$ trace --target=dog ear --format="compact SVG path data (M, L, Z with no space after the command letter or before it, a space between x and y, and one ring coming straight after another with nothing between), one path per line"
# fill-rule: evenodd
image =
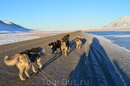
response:
M51 43L49 43L48 46L51 46Z
M24 52L27 53L29 51L27 50Z
M40 46L39 49L38 47L39 51L43 50Z

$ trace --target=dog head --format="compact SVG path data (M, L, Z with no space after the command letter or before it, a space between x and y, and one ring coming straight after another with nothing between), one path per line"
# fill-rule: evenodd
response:
M40 56L44 56L45 54L45 49L42 49L39 54Z
M66 35L62 38L61 37L62 42L70 40L69 39L70 35L68 34Z
M54 44L53 42L52 42L47 45L51 48L53 48Z
M69 39L70 35L68 33L65 37L64 35L65 38Z
M64 37L60 39L63 41L61 42L65 42L66 40L66 38Z
M59 43L62 41L58 40L56 41Z
M38 53L39 56L43 56L45 53L45 49L41 48L42 47L39 47L35 48L30 49L35 52L39 52Z
M69 33L68 35L67 33L66 37L70 37Z

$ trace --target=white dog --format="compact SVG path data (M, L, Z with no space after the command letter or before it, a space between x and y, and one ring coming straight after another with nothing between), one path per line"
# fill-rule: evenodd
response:
M27 79L24 79L22 75L23 73L24 72L27 77L30 78L30 75L28 73L29 68L32 66L32 69L35 74L37 71L35 71L34 65L30 59L30 58L26 52L26 54L24 53L19 53L21 54L16 54L12 57L10 58L7 56L6 55L4 61L6 65L11 66L16 65L18 67L19 71L19 76L22 81L25 81ZM32 48L34 49L38 49L39 52L34 54L38 54L37 55L37 58L36 55L35 55L35 59L37 64L39 67L40 69L42 66L42 65L40 61L41 59L40 58L43 54L44 53L46 52L44 51L43 50L43 49L39 47L40 48Z

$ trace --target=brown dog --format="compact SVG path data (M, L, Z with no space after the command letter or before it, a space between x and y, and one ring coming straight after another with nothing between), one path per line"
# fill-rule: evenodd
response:
M66 35L62 38L60 39L63 41L69 41L70 35L68 34Z
M75 41L76 41L76 48L80 49L82 46L82 40L78 35Z
M22 81L25 81L27 79L24 79L22 75L23 73L24 72L27 77L30 78L30 75L28 73L29 68L32 66L32 69L35 74L36 72L34 66L35 65L31 63L33 62L37 61L36 62L40 69L42 66L40 61L41 59L40 58L45 52L42 48L38 47L39 48L32 48L31 50L27 50L18 54L16 54L12 57L10 59L7 55L4 60L4 61L6 65L10 66L13 65L11 66L16 65L17 66L20 72L19 71L19 76Z
M62 38L61 37L61 41L62 39L61 46L62 55L64 52L66 58L67 54L70 50L70 44L69 39L70 35L68 34Z

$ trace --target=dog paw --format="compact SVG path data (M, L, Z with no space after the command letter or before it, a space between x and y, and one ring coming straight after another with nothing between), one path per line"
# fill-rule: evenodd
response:
M21 79L21 81L26 81L26 79Z
M29 75L28 78L31 78Z
M37 73L37 71L34 71L34 73Z

